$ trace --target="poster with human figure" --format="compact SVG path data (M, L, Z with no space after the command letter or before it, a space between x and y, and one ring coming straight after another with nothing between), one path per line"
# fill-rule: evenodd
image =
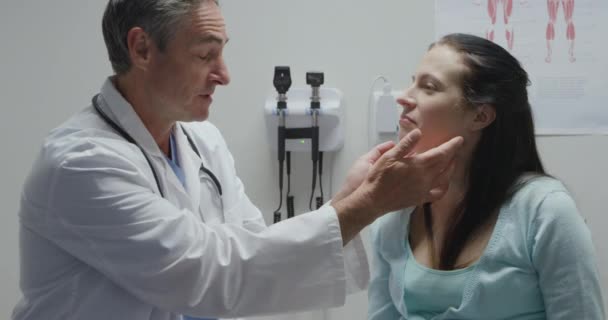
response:
M567 25L566 38L569 43L569 48L568 53L570 62L575 62L576 60L574 56L575 28L573 20L573 15L575 4L575 0L547 0L547 5L549 20L546 33L547 47L547 56L545 60L547 63L551 63L552 45L553 40L555 40L555 25L557 18L558 10L562 5L564 18Z
M471 33L490 40L502 46L519 59L530 75L531 83L529 94L535 118L537 133L541 135L598 134L608 134L608 66L607 44L603 40L608 29L608 0L435 0L436 37L455 32Z
M490 25L486 32L486 38L489 40L494 41L495 31L495 27L497 23L497 19L499 14L499 9L502 9L502 15L504 23L504 28L505 40L507 44L507 48L511 50L513 49L514 39L514 32L513 25L509 22L513 11L513 0L487 0L487 11L488 17L490 21ZM483 1L479 0L474 0L475 5L481 5ZM527 2L525 1L520 1L521 5Z

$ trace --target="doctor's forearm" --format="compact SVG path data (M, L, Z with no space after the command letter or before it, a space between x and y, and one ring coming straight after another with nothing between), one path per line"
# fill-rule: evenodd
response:
M359 189L348 196L344 198L332 203L338 217L344 247L364 228L375 220L382 213L375 209L370 197L366 195Z

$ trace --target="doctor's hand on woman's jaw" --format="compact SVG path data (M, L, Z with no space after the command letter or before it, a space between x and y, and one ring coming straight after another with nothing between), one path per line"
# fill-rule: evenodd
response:
M358 188L366 177L371 167L383 154L394 147L395 143L392 141L388 141L374 147L373 149L356 160L349 170L344 184L337 194L333 197L332 201L336 202L344 198L349 195Z
M404 137L395 146L390 143L381 144L358 160L349 172L345 185L332 201L332 205L338 214L344 244L348 243L361 229L386 213L427 202L431 202L441 198L447 189L453 168L453 160L463 141L462 137L456 137L441 145L419 154L413 154L412 151L422 135L417 128Z

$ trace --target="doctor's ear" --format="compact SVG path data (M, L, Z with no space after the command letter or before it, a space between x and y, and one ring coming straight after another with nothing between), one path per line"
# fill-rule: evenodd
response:
M129 56L133 67L142 69L146 69L150 59L152 40L146 32L142 28L138 27L134 27L128 32L127 37L127 48L129 52Z
M496 116L496 111L494 107L487 104L485 104L480 106L475 109L475 114L472 121L471 129L475 131L481 130L487 127L495 120Z

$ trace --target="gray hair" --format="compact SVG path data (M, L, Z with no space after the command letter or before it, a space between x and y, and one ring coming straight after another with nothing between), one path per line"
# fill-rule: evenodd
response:
M185 18L202 3L210 0L109 0L105 10L102 22L103 35L112 67L115 73L120 75L129 71L132 65L129 54L127 40L127 34L134 27L141 27L152 38L159 50L164 51L168 42ZM219 0L213 0L217 5Z

